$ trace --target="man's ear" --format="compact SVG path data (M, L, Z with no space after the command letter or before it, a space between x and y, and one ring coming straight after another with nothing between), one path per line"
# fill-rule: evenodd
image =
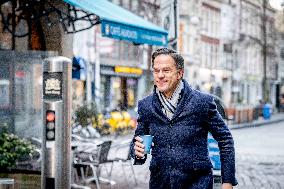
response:
M178 72L178 79L182 79L184 74L184 69L179 69Z

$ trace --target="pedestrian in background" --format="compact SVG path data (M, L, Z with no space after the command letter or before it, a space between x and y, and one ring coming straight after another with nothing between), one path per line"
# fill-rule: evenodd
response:
M134 164L138 165L145 163L147 157L144 153L144 145L141 136L148 134L153 135L153 144L151 153L152 159L149 168L151 172L149 186L150 189L209 189L213 188L213 184L212 165L208 154L207 141L208 132L210 132L218 143L220 149L222 184L222 189L230 189L237 184L235 176L235 160L234 143L231 133L218 112L212 96L193 89L189 85L183 78L184 70L184 60L182 56L172 49L164 48L155 51L152 55L152 64L154 80L154 89L151 95L139 101L138 106L138 123L133 140L131 148L132 156L135 160Z
M260 98L258 105L257 106L258 114L259 116L263 116L263 109L264 103Z

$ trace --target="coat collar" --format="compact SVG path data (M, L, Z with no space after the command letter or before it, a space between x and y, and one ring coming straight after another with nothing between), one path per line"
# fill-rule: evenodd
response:
M181 99L179 103L172 119L173 120L184 111L184 109L189 102L190 98L191 99L193 95L193 90L187 82L183 79L184 85L184 91Z
M180 113L182 113L186 105L193 95L193 90L187 82L183 79L184 85L183 93L180 101L172 118L173 121ZM153 100L152 102L153 106L153 110L152 108L153 113L156 117L160 119L164 122L168 122L170 121L162 111L162 107L159 100L157 95L155 92L155 88L154 86L153 96Z
M153 104L152 109L152 113L158 118L162 121L165 122L170 120L166 117L166 116L162 111L162 106L159 100L159 98L156 92L155 91L156 86L154 86L153 95L152 106Z

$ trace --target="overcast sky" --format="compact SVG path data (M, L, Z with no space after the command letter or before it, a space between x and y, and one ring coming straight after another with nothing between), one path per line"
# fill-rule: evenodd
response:
M269 0L272 7L277 9L280 10L282 9L281 4L283 1L284 3L284 0Z

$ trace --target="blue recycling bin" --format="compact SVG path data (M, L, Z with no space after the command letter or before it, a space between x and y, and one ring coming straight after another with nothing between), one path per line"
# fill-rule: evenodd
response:
M263 107L263 118L267 120L270 119L271 115L271 106L269 104L265 104Z

